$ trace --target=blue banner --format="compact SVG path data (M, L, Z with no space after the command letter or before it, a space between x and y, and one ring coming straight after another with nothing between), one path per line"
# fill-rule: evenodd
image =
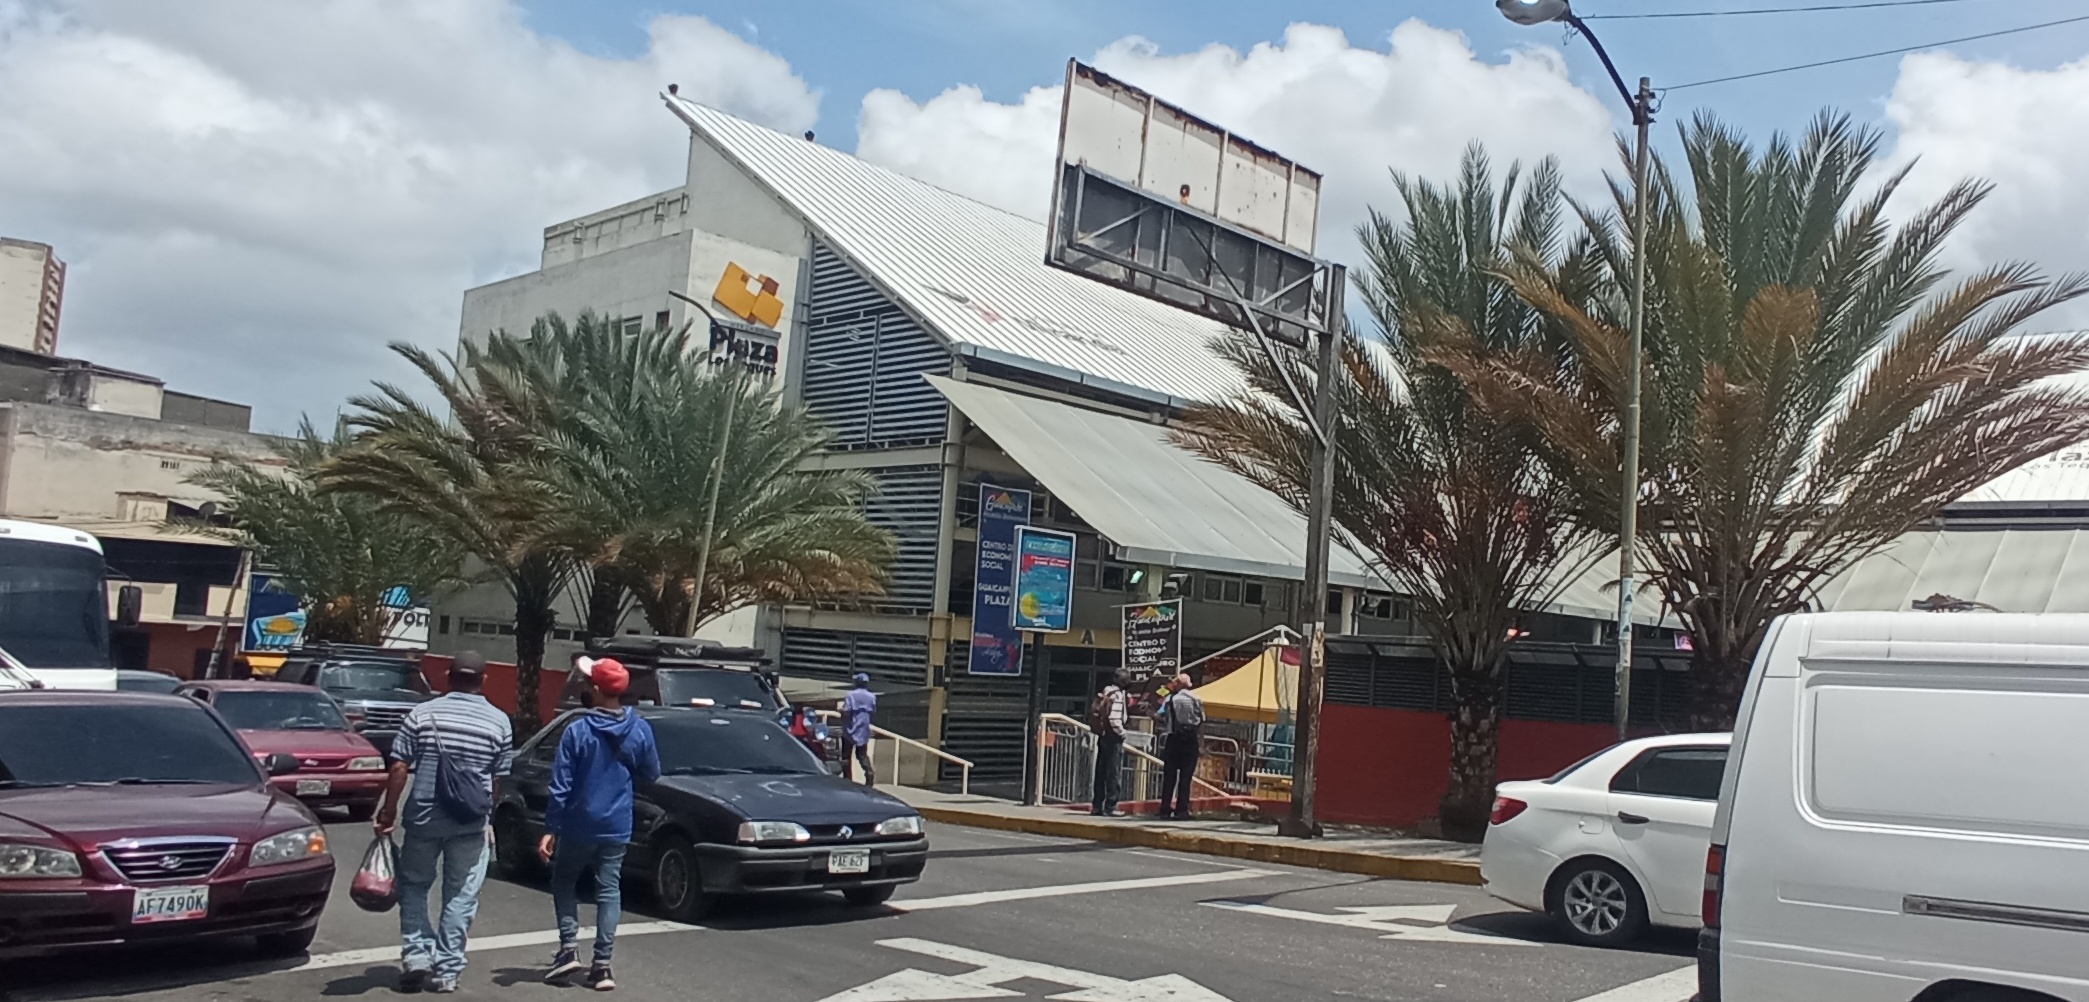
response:
M297 647L302 639L306 624L306 617L296 596L274 585L272 575L256 573L250 576L244 647L248 651L286 651Z
M971 644L968 662L968 674L1013 676L1022 674L1022 636L1013 623L1013 585L1015 565L1015 539L1018 528L1028 524L1031 496L1027 491L980 483Z
M1015 626L1022 631L1056 633L1070 631L1074 562L1076 538L1071 534L1024 526L1016 529Z

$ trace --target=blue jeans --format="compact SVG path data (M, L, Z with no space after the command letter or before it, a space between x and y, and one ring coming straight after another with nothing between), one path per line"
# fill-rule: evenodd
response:
M578 897L579 882L584 872L592 870L596 887L596 926L593 961L598 966L610 963L621 910L621 871L628 844L621 841L589 841L557 837L552 866L552 892L561 950L576 948L579 934Z
M424 835L406 827L397 862L403 966L409 970L429 971L440 978L456 978L465 968L467 935L478 908L478 898L489 865L487 839L482 830L462 835ZM428 899L435 882L440 863L442 882L439 923L431 927Z

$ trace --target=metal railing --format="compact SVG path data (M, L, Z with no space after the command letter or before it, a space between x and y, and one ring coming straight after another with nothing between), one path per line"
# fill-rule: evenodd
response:
M901 773L901 754L904 749L912 749L919 753L957 766L960 770L960 795L969 795L969 779L974 763L917 739L898 734L874 724L871 729L873 738L870 747L871 762L877 762L879 740L884 739L891 748L891 771L886 775L896 784ZM844 777L853 778L854 762L840 758L838 736L833 742ZM841 715L836 711L820 710L816 713L825 721L838 721Z
M1040 714L1034 760L1036 801L1039 805L1092 803L1096 748L1096 736L1086 723L1061 713ZM1155 736L1148 732L1127 731L1121 762L1120 802L1158 800L1162 794L1163 760L1148 750ZM1240 799L1238 795L1199 776L1191 777L1193 796L1211 796L1231 802Z

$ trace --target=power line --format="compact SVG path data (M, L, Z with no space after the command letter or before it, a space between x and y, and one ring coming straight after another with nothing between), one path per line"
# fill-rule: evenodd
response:
M1611 20L1693 18L1859 10L1896 7L1977 2L1981 0L1870 0L1867 2L1822 4L1806 6L1759 8L1731 10L1580 15L1582 20Z
M1931 43L1886 50L1687 83L1664 88L1662 90L1678 90L1763 77L1780 74L1932 49L1950 45L2022 33L2075 23L2089 21L2089 15L2075 17L2020 27L1944 40Z

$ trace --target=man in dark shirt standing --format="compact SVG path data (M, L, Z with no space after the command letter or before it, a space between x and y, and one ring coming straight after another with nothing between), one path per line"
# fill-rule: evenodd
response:
M1173 692L1166 697L1162 741L1162 755L1164 765L1160 817L1187 820L1190 816L1192 786L1201 749L1201 729L1205 720L1205 710L1200 698L1193 693L1189 676L1185 673L1177 675L1172 684Z
M398 855L399 910L402 944L402 990L454 993L466 963L466 942L486 872L491 838L489 816L497 777L507 775L512 759L512 731L508 716L483 697L485 661L477 652L460 652L451 663L448 693L418 706L407 715L392 745L390 780L372 825L380 836L390 835L403 819L404 836ZM440 869L442 884L440 917L432 924L427 903Z

